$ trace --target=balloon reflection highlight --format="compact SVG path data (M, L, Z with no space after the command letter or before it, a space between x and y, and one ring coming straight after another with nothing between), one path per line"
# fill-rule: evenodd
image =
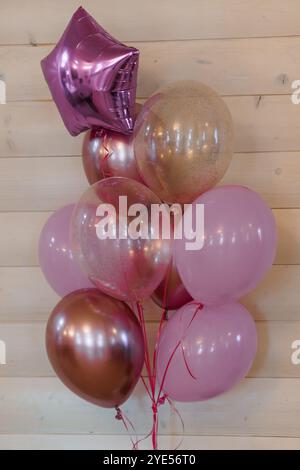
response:
M216 307L204 307L200 310L197 302L191 302L177 311L167 323L161 335L158 345L158 379L165 393L172 399L177 401L190 402L206 400L215 397L228 390L241 380L248 372L253 362L257 347L257 334L254 320L245 308L237 303L230 303Z
M85 192L74 210L71 226L72 245L77 258L82 268L100 290L123 301L139 301L150 296L162 280L167 270L168 265L171 258L172 244L170 239L154 238L155 227L150 217L152 204L157 204L161 202L152 191L137 181L119 177L105 179L93 185ZM119 209L120 197L125 198L129 210L136 204L142 204L145 209L137 218L129 214L125 220L120 214ZM130 227L136 227L138 233L146 232L147 238L140 236L136 238L130 235Z
M83 288L95 287L88 277L84 274L74 256L69 237L71 216L75 206L72 204L61 208L51 215L45 224L40 235L38 252L39 258L39 263L45 277L48 282L58 295L62 297L76 290Z
M277 235L275 222L272 212L258 194L245 187L228 185L215 188L198 197L183 216L184 220L194 214L197 204L204 204L204 244L201 250L187 251L185 245L187 240L184 236L181 240L175 240L174 247L176 265L184 285L193 298L207 305L219 304L238 299L255 288L262 279L272 264L275 256L277 243Z
M136 48L126 46L108 34L81 6L74 14L63 35L54 49L41 62L42 69L52 95L67 129L73 137L85 130L102 127L110 130L127 134L132 133L134 120L139 52Z
M192 81L184 81L173 83L162 88L149 98L138 117L134 130L135 138L134 144L137 163L145 184L155 192L163 201L168 202L190 203L198 196L218 183L224 174L231 160L233 152L233 126L230 113L224 101L210 88L198 82Z
M102 293L96 289L84 289L70 294L61 300L53 311L48 323L46 333L46 346L49 359L57 375L69 389L86 400L103 407L116 407L122 404L130 395L140 376L144 359L144 344L140 326L134 314L127 305Z

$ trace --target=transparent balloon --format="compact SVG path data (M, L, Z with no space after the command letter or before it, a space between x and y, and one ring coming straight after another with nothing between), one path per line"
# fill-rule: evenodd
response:
M134 131L135 137L135 153L138 166L144 182L149 187L164 201L170 203L176 202L185 203L191 202L198 196L218 183L223 176L229 165L233 154L233 127L231 115L224 101L210 88L198 82L192 81L184 81L171 84L159 90L149 98L138 117Z
M93 185L85 192L74 210L71 226L71 234L73 250L83 269L98 288L109 295L125 301L139 301L150 296L165 276L171 257L172 243L170 239L162 239L159 235L156 239L154 235L155 230L150 218L152 204L157 204L161 202L155 194L141 183L127 178L117 177L111 177L103 180ZM121 215L120 196L125 196L126 204L128 209L135 204L143 204L147 212L138 216L140 227L146 227L147 238L139 237L135 239L130 234L130 224L136 220L135 216L130 215L126 217ZM99 212L98 208L104 209L110 205L110 213ZM112 207L116 214L111 212Z

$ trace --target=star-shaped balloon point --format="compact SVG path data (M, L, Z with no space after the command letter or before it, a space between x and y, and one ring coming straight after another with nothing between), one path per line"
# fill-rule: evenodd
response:
M64 122L71 135L75 136L82 132L91 128L102 128L126 134L132 133L134 120L139 51L132 47L128 47L112 37L80 6L73 16L58 44L47 57L42 60L41 66L53 98Z

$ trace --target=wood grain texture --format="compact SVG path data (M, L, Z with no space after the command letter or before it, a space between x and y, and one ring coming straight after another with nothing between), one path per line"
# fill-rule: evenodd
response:
M120 0L112 0L108 3L91 0L82 0L82 4L111 34L124 41L132 40L137 41L176 39L218 38L276 36L286 36L300 33L298 0L227 0L188 0L184 2L180 0L155 0L150 3L142 3L138 0L129 0L126 4ZM63 2L56 0L30 0L23 2L12 0L8 2L2 2L0 9L0 44L25 44L50 43L57 42L71 16L79 5L76 0L70 0Z
M1 228L0 235L0 267L17 266L38 266L37 249L39 235L45 222L52 212L0 212L0 224ZM300 264L300 246L299 242L300 230L300 209L274 209L273 213L275 217L278 230L278 249L275 264L291 264L295 265Z
M64 205L77 202L83 193L89 186L88 182L85 176L81 160L81 157L70 157L46 158L6 158L0 159L0 211L18 211L27 210L39 211L43 210L50 211L55 210Z
M300 437L299 425L300 403L300 379L256 379L250 378L245 380L229 392L211 401L191 404L178 404L178 408L184 420L186 435L267 436ZM120 423L114 419L114 412L108 409L98 408L82 400L70 392L55 378L0 378L0 434L11 434L63 433L70 434L126 434ZM133 396L123 407L124 412L133 420L137 433L145 435L149 429L150 419L150 406L142 385L138 385ZM181 424L167 405L161 408L160 434L182 434Z
M123 435L106 436L102 434L86 435L54 434L27 434L23 435L15 434L4 434L0 436L0 450L104 450L128 450L130 447L130 442L128 437ZM199 436L185 436L182 444L178 449L193 450L300 450L300 438L261 437L213 436ZM165 435L160 435L159 440L160 448L172 450L176 448L180 440L179 436ZM151 449L151 443L147 440L140 443L139 449ZM138 438L144 438L141 434Z
M0 367L0 377L50 377L55 375L49 363L45 349L45 323L38 324L23 323L25 324L0 324L0 339L5 342L7 351L7 364ZM294 340L300 339L300 322L257 322L258 340L258 350L254 364L252 368L248 373L248 377L279 378L285 378L300 377L300 366L293 365L291 358L293 350L291 346ZM151 343L150 351L153 351L158 327L158 323L148 323L147 328L150 345Z
M68 156L81 155L82 136L72 137L66 131L54 103L50 102L18 102L0 106L0 157L15 157ZM300 150L300 134L298 130L298 125L300 113L300 106L292 104L291 97L287 95L273 95L269 96L236 96L225 98L233 117L235 128L235 152L248 152L295 151Z
M142 43L135 42L129 44L140 50L140 58L137 97L144 98L155 92L159 87L174 80L195 79L208 84L221 94L228 95L290 94L292 91L291 84L298 76L298 55L300 47L300 37L285 37L283 38L271 38L220 40L171 41ZM40 66L41 59L47 55L54 46L2 46L0 50L0 71L5 78L7 85L7 101L50 100L51 96ZM19 82L22 75L22 86Z
M46 281L39 267L19 267L15 268L0 268L0 330L3 323L12 322L26 323L24 322L42 322L46 321L51 311L59 300L59 296L53 291Z
M41 231L42 228L50 214L46 212L26 213L2 212L4 213L0 213L0 227L1 225L0 240L2 238L3 243L0 247L0 266L29 266L38 265L38 242Z
M221 184L237 184L246 186L260 194L268 205L272 208L300 208L300 167L299 163L300 159L300 152L268 152L266 153L239 153L235 154L228 170L220 183Z
M51 289L44 277L39 267L13 267L11 268L0 268L0 331L1 329L1 324L10 323L30 323L34 322L41 323L45 322L48 318L51 311L61 298ZM144 302L145 314L148 321L154 321L159 319L162 311L149 300Z
M44 278L39 267L1 267L0 272L0 328L2 323L22 323L45 322L53 308L60 299L50 287ZM299 305L300 301L300 265L275 265L256 289L244 298L242 302L251 313L257 321L300 321ZM147 321L159 320L162 311L149 301L145 303Z
M291 363L291 342L300 338L300 139L299 127L300 107L291 104L291 81L299 79L300 9L299 0L156 0L149 2L112 0L106 1L83 0L83 4L110 33L140 49L141 57L139 72L138 95L142 100L167 81L191 78L206 82L224 96L233 116L235 128L235 154L231 167L222 182L226 184L243 184L258 192L272 208L278 225L279 245L275 264L261 284L242 301L257 321L259 344L257 358L247 378L230 392L214 400L195 404L178 404L185 423L186 436L181 449L300 449L300 367ZM8 365L0 366L0 449L130 449L130 442L122 425L114 419L114 412L92 406L69 392L54 376L46 356L44 342L45 321L59 298L47 284L38 266L37 247L40 230L53 210L77 199L87 186L80 159L82 136L74 139L65 130L42 76L39 61L57 41L78 4L75 0L64 2L56 0L12 0L0 3L0 75L6 82L8 103L0 108L0 340L6 340ZM146 435L150 426L150 404L140 384L124 409L135 425L139 435ZM180 440L181 426L175 415L166 406L161 408L161 447L174 449ZM150 302L146 303L146 316L152 339L161 311Z
M277 255L275 261L276 264L292 264L290 265L300 264L300 247L299 240L300 218L300 209L293 209L291 210L274 210L273 213L275 217L278 233L278 246Z
M88 187L82 164L81 157L61 157L57 158L47 157L42 158L36 157L9 158L0 158L0 211L51 211L70 203L76 202ZM247 186L260 194L271 208L300 208L300 167L299 163L300 157L300 152L271 152L269 153L239 153L235 154L231 164L220 184L239 184Z
M242 303L246 306L256 320L275 321L289 321L293 320L300 321L300 311L299 307L300 301L300 292L299 288L300 282L300 265L274 265L264 279L255 290L242 299Z

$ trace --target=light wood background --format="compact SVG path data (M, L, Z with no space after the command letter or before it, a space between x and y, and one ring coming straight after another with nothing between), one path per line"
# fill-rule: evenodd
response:
M178 406L185 422L186 436L181 447L187 449L300 448L300 367L291 363L291 343L300 336L300 107L291 103L291 81L300 78L300 0L154 0L150 2L135 0L89 0L81 2L111 34L138 47L141 52L138 95L143 100L160 85L174 79L195 78L215 88L225 99L233 115L236 130L235 157L223 182L244 184L259 192L274 211L279 231L279 247L275 264L263 283L243 301L255 317L259 335L259 351L254 365L247 378L230 392L216 399L203 403ZM78 198L87 185L81 166L80 154L82 136L74 139L68 135L51 100L38 63L52 48L78 4L76 0L8 0L0 4L0 75L5 77L8 103L0 106L0 338L6 342L8 364L0 367L0 448L43 448L94 449L130 448L129 440L113 412L97 408L72 395L55 377L46 357L44 346L44 330L47 317L58 299L45 282L38 266L37 242L42 225L53 210ZM149 405L140 385L124 407L140 435L147 433L149 426ZM175 448L180 438L181 426L166 406L161 409L161 448ZM159 312L150 305L146 308L152 335Z

